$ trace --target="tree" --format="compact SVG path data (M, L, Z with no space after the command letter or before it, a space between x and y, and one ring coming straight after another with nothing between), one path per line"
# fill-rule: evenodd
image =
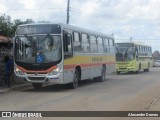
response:
M9 35L12 23L11 22L11 17L9 16L7 16L4 14L0 16L0 35L10 36Z
M160 59L160 55L159 51L156 50L153 54L153 57L156 61L156 59Z
M11 34L9 35L14 36L16 29L18 26L18 25L25 24L33 23L35 22L31 19L27 19L24 21L23 21L20 19L15 19L12 26L11 27Z
M38 23L50 23L50 21L38 21Z
M11 17L9 16L4 15L6 14L2 14L0 17L0 35L2 35L10 37L14 36L16 29L18 25L25 24L33 23L35 22L31 19L27 19L24 21L23 21L20 19L13 20L13 24L11 21Z

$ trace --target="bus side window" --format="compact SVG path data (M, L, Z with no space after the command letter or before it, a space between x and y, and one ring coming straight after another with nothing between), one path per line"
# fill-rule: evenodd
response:
M109 43L110 53L114 53L115 52L114 49L114 43L113 39L109 39Z
M138 47L136 45L135 50L136 59L138 59L139 52L138 51Z
M90 51L93 52L97 52L98 50L96 40L96 36L90 35Z
M90 49L89 38L88 34L84 33L81 34L82 40L82 51L86 53L86 52L90 52Z
M72 42L72 35L65 31L63 33L63 41L64 55L67 56L72 56L72 47L71 42L72 44L71 40Z
M102 37L98 37L97 40L98 48L98 52L104 52L103 41Z
M105 38L103 39L104 43L104 51L107 53L109 53L109 43L107 38Z
M73 44L74 48L73 46L75 52L81 52L82 50L80 38L80 33L76 32L73 32Z

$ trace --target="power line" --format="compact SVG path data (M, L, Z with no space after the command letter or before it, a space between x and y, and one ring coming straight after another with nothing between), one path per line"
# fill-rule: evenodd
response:
M117 18L113 16L109 15L100 15L96 13L84 12L83 12L79 9L72 8L72 13L76 13L88 15L102 18L112 20L124 20L125 19L129 21L136 21L134 22L138 21L136 22L141 21L145 22L152 21L156 21L153 19L149 19L139 18L125 17Z
M152 38L154 39L150 38L135 38L132 40L160 40L160 38ZM127 40L127 38L120 38L117 40ZM129 38L128 39L129 41Z
M115 18L114 16L108 15L100 15L96 13L85 12L81 13L83 12L81 10L76 8L77 9L73 8L72 7L72 12L75 13L85 14L88 15L97 17L106 18L112 20L118 20L123 19L124 20L125 19L133 21L154 21L152 19L148 19L136 18L127 17ZM35 10L35 11L38 10L65 10L65 8L43 8L29 9L25 9L21 8L23 9L16 8L13 8L9 9L0 9L0 10L15 11L20 11ZM67 15L68 13L67 17L68 21L70 16L69 15L70 8L67 3ZM67 1L71 2L69 0ZM160 7L160 4L158 4L159 5Z
M42 8L30 9L22 9L13 8L9 9L0 9L1 10L13 11L11 10L15 11L13 10L18 11L20 10L21 11L25 10L23 11L28 10L51 10L58 9L56 10L64 9L65 11L65 8Z
M74 9L72 9L72 12L83 14L94 16L99 17L111 19L113 18L113 16L101 15L99 15L95 13L91 13L87 12L83 13L81 11Z

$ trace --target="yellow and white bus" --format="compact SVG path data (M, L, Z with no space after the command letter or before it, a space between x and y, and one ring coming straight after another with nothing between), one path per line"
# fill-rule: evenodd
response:
M153 64L152 59L152 51L151 46L149 46L139 42L123 42L121 43L117 43L115 44L116 52L116 70L117 74L120 74L120 72L133 72L137 73L141 70L148 71L149 73L149 69L152 65Z
M91 79L96 78L100 81L104 81L107 74L112 73L115 69L115 56L114 39L112 35L108 35L95 32L81 28L69 25L63 24L56 24L47 23L43 24L26 24L18 26L16 32L14 43L14 60L15 70L14 68L15 75L23 78L27 81L32 83L33 87L36 89L41 88L43 84L47 83L60 84L65 84L73 88L77 88L80 80Z

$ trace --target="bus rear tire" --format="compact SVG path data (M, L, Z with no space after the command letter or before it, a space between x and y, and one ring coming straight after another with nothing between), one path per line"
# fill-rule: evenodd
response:
M138 70L134 72L137 74L139 74L139 70Z
M101 76L97 77L96 80L96 81L100 82L104 82L106 77L106 68L104 66L102 67Z
M134 72L137 74L139 74L139 72L141 69L141 64L139 64L139 69L136 71Z
M35 90L38 90L42 88L42 83L32 83L32 87L33 86Z
M148 64L148 68L143 70L145 71L143 72L149 72L150 64L149 62Z
M144 68L144 72L149 72L149 68L145 69Z

